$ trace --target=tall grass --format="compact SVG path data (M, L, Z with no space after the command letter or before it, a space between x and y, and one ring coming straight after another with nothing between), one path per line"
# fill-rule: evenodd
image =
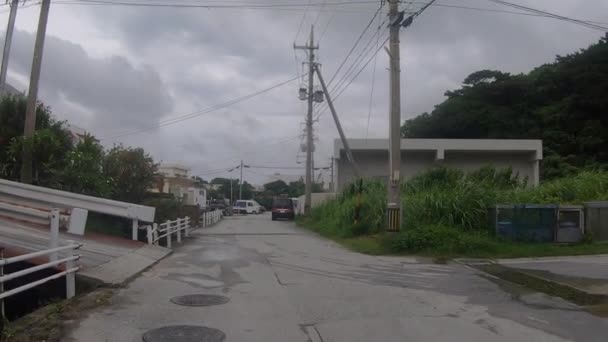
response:
M443 227L467 231L482 231L488 228L487 209L496 204L509 203L560 204L580 204L587 201L608 200L608 172L594 171L585 171L571 177L547 182L535 187L529 185L526 179L522 179L508 169L497 170L490 167L485 167L470 173L448 168L437 168L415 177L403 184L401 189L404 213L403 228L407 230L428 226ZM378 182L368 180L363 183L363 191L361 198L360 220L355 225L354 220L356 196L356 190L354 186L349 187L335 199L313 209L310 217L306 218L304 224L320 232L340 237L348 237L380 233L384 229L386 198L386 186Z

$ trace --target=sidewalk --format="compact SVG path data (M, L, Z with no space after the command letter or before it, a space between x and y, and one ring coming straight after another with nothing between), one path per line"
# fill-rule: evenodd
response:
M498 259L496 263L543 279L549 281L572 287L590 294L599 295L608 295L608 255L594 255L590 256L576 256L514 259Z
M476 268L488 274L529 288L538 291L563 298L583 306L596 305L605 306L608 302L608 255L587 255L585 256L571 256L528 258L491 260L483 259L460 259L456 262Z

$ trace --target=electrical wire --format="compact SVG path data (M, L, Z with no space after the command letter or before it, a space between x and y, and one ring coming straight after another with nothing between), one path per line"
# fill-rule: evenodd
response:
M377 53L376 55L375 53L374 58L372 73L372 77L370 95L369 99L368 112L368 116L366 130L366 134L365 138L367 141L369 134L369 129L371 117L373 103L373 99L375 84L376 73L377 63ZM378 25L378 31L376 45L376 51L378 48L380 36L380 32L381 25Z
M546 11L540 10L525 6L501 0L487 0L489 1L498 4L510 7L540 15L549 17L557 19L584 26L590 28L603 31L608 31L608 27L606 27L585 21L551 13Z
M253 98L285 85L300 78L297 76L267 88L233 100L228 101L218 105L196 112L176 117L168 120L162 121L158 124L152 126L144 127L130 131L104 137L100 139L110 139L122 137L150 130L159 128L181 122L187 120L213 112Z

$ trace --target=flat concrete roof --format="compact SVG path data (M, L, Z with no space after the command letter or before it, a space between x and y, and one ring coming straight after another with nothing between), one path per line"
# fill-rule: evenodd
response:
M445 151L482 152L535 152L537 161L543 159L542 148L542 140L506 139L401 139L401 151L433 151L439 154L443 155ZM388 139L348 139L349 146L353 152L362 151L387 151L389 146ZM340 153L344 148L341 139L334 139L334 158L340 158Z

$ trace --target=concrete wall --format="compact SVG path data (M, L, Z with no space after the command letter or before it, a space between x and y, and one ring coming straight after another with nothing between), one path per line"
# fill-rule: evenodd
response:
M445 151L443 158L438 161L436 151L402 151L401 177L406 180L436 166L443 166L455 168L468 172L476 170L484 166L491 165L497 168L511 167L515 173L519 173L520 177L528 177L530 184L538 184L538 162L535 158L535 152L516 152L458 151ZM375 178L388 181L388 151L354 151L353 155L360 169L361 175L366 178ZM353 169L342 151L339 161L336 161L336 170L338 190L343 189L344 185L350 183L354 177Z

